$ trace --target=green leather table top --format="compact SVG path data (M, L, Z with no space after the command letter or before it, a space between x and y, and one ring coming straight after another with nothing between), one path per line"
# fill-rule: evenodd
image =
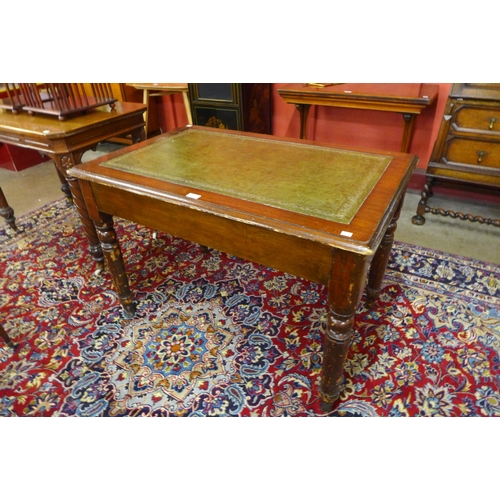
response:
M193 190L199 189L345 224L350 222L391 161L392 157L292 142L267 139L202 130L189 129L178 134L167 136L161 140L103 163L104 166L186 186Z

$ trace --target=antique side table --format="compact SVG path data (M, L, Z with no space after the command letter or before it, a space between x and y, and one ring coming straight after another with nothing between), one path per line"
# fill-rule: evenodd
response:
M370 305L379 294L407 184L417 162L417 157L408 154L337 149L323 143L270 137L266 135L193 126L188 126L69 169L68 175L79 179L84 198L102 244L107 264L126 316L133 317L135 308L120 248L113 225L114 215L317 282L328 286L328 326L324 342L324 356L320 392L324 410L328 410L339 396L344 364L351 339L355 312L364 289L367 275L367 300Z
M438 86L433 84L391 84L369 83L346 83L342 84L330 84L324 87L313 84L288 84L276 91L286 102L296 106L300 114L300 137L305 139L308 113L311 105L316 105L381 111L401 113L404 120L404 125L401 152L408 152L416 117L425 108L433 103L438 95Z

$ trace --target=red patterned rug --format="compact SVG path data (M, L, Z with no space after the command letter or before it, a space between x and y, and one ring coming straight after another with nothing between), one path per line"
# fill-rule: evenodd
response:
M0 342L0 416L320 416L318 394L323 338L326 321L326 289L314 283L213 250L203 253L198 245L159 232L156 239L151 229L118 219L116 227L137 303L137 316L132 320L125 320L107 272L96 276L76 212L64 198L17 220L23 232L15 235L6 225L0 229L0 319L17 347L15 352ZM359 305L354 337L346 365L341 399L330 416L500 416L500 269L494 265L395 242L381 297L371 312Z

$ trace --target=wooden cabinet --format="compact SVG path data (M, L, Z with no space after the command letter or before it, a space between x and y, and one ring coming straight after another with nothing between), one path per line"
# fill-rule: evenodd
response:
M452 86L439 132L426 173L426 182L417 209L417 214L411 219L414 224L421 225L425 223L424 214L429 213L500 226L500 220L485 219L479 215L462 214L440 208L430 207L428 203L434 186L439 185L500 194L500 84L486 83L457 83Z
M272 134L271 84L251 83L188 83L193 124L217 128Z

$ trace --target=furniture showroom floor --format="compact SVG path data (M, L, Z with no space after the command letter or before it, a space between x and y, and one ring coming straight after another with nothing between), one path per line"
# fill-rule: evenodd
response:
M453 218L427 214L424 226L414 225L411 221L420 199L420 193L409 190L406 195L404 205L395 235L397 241L408 243L468 257L492 263L500 264L500 228ZM0 168L0 185L16 218L63 196L60 187L60 183L53 162L49 160L33 167L17 172ZM478 201L462 200L456 197L442 195L437 189L429 205L436 207L438 206L459 212L500 219L500 202L495 204ZM91 151L84 154L83 162L123 147L112 143L101 143L95 152ZM6 223L1 219L0 223Z

